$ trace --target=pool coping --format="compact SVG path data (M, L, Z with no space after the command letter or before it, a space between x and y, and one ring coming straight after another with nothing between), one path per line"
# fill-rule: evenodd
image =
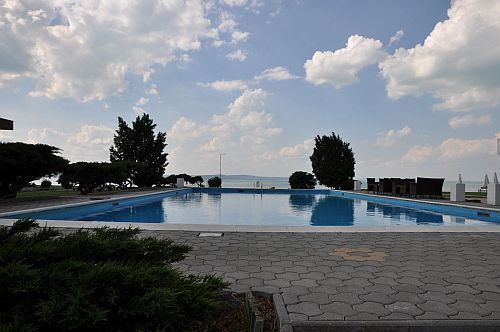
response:
M268 226L246 225L227 225L205 224L174 224L146 223L109 222L97 221L78 221L50 220L36 219L40 225L58 228L91 228L100 227L123 228L135 227L145 230L183 231L204 232L232 232L241 233L247 232L270 233L378 233L383 232L406 233L500 233L500 226L446 226L442 227L430 226L326 226ZM0 225L10 226L18 219L0 219Z
M334 192L344 193L355 196L362 196L382 199L404 201L425 204L429 204L450 207L479 210L484 210L498 213L500 210L500 206L496 207L497 206L489 206L485 207L481 206L474 206L462 204L458 202L451 203L425 200L421 200L413 198L398 197L372 194L361 192L354 191L336 190L331 190Z
M193 188L185 188L173 189L158 191L151 193L145 193L133 195L128 195L112 197L101 197L92 199L92 197L89 197L89 201L85 201L73 203L57 205L47 206L36 208L20 210L9 211L0 213L0 221L11 215L18 214L23 214L41 212L50 210L55 209L60 209L76 207L83 206L94 205L111 202L131 199L152 196L159 195L163 195L169 193L181 192L185 190L189 190Z
M53 220L37 219L40 225L60 228L87 228L104 227L123 228L136 227L146 230L196 231L201 232L248 232L291 233L373 233L382 232L409 233L413 232L420 233L430 232L435 233L443 233L500 232L500 226L444 226L440 227L419 225L420 226L272 226L250 225L225 225L211 224L139 223L91 221ZM98 200L74 203L0 213L0 225L10 226L18 219L6 218L8 215L40 212L58 208L67 208L97 204L104 202L111 202L119 200L138 198L195 189L187 187L176 189L143 194L122 196ZM382 196L368 194L349 191L331 190L340 193L346 193L353 196L364 196L387 199L409 201L413 202L465 208L475 210L490 210L494 212L500 212L496 209L479 208L462 205L423 201L412 199ZM280 191L265 189L264 191L277 193ZM234 188L220 188L224 189L236 189Z

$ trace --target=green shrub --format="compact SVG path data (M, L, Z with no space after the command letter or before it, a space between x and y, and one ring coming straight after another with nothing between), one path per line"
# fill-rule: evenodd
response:
M188 246L174 244L171 240L148 237L138 238L139 229L120 230L105 228L78 231L68 234L63 234L51 228L39 228L34 220L20 220L12 228L0 227L0 316L0 331L61 331L65 330L84 331L92 330L113 331L181 331L189 330L193 322L206 320L218 304L216 299L222 289L228 286L221 279L213 276L185 276L169 265L174 262L182 260L189 250Z
M316 185L317 182L313 175L309 173L302 171L295 171L289 178L289 183L291 187L291 189L314 189Z
M221 178L217 176L214 177L209 179L208 182L209 187L221 187L221 182L222 184Z
M40 183L42 184L40 185L42 189L49 189L52 185L52 184L50 180L44 180Z

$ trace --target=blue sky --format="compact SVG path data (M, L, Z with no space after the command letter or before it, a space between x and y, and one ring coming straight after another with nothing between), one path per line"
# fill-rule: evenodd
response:
M106 161L119 115L128 121L145 112L149 113L161 131L168 131L169 173L207 174L218 172L219 153L224 153L223 173L286 177L296 170L310 171L309 157L315 135L337 133L351 144L357 160L356 177L363 178L369 176L444 176L451 180L461 173L466 180L479 180L487 173L500 170L500 156L496 155L496 138L500 136L500 2L487 0L437 1L261 1L257 0L181 1L82 1L75 3L58 0L8 1L0 9L0 116L15 120L15 131L0 133L0 140L51 144L63 149L63 155L73 161Z

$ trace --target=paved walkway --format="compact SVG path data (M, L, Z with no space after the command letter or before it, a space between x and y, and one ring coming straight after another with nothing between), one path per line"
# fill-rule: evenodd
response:
M162 232L145 231L145 234L172 238L177 242L192 245L193 249L188 258L176 265L180 270L196 274L217 274L232 283L232 291L243 292L250 290L281 294L291 321L307 321L434 320L500 320L500 233L315 233L225 233L223 237L197 237L197 232L174 231Z

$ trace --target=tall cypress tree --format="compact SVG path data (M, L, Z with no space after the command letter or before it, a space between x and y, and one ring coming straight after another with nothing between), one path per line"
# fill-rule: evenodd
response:
M147 113L137 117L132 123L132 128L120 117L118 119L118 128L114 137L114 146L110 146L110 162L121 161L135 162L133 173L133 180L134 184L140 187L151 186L158 183L162 178L165 171L165 167L168 165L167 158L168 153L163 152L166 146L166 132L158 132L155 137L154 129L157 127Z
M330 136L324 135L320 137L319 134L315 139L315 145L313 153L310 157L312 164L313 172L320 184L331 188L342 189L352 189L352 180L354 177L355 158L349 143L343 141L340 137L334 133Z

